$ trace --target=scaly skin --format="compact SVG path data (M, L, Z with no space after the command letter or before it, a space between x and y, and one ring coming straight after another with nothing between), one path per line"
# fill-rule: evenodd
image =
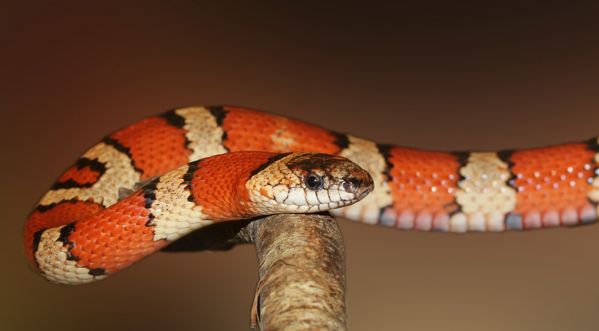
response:
M217 222L245 219L272 214L317 212L351 204L363 198L373 189L372 180L367 172L345 158L317 153L274 154L265 152L238 152L219 155L195 161L171 171L151 181L140 189L104 209L91 202L63 201L34 212L27 223L25 246L31 260L42 275L51 281L66 284L78 284L100 279L124 268L192 231ZM69 176L70 179L87 177Z
M599 198L599 180L597 176L599 145L596 138L586 142L523 150L492 152L453 153L429 151L375 143L364 139L324 129L307 123L260 111L225 106L180 108L136 123L114 133L86 152L76 164L65 172L44 196L26 224L25 248L31 260L39 264L38 251L45 244L67 249L77 232L80 237L99 238L95 242L107 251L119 251L120 247L111 237L136 235L168 238L173 241L176 236L148 221L147 198L138 193L126 198L127 208L118 203L120 192L134 189L138 184L199 159L222 153L244 151L264 151L274 153L299 152L318 152L346 157L369 172L374 183L374 191L358 203L331 211L336 215L367 223L407 229L460 232L517 230L580 224L594 222L597 218ZM123 231L124 226L106 215L105 224L113 224L114 231L77 227L71 234L68 226L71 222L110 214L118 210L119 214L127 212L137 215L139 222ZM199 213L211 211L213 220L237 216L233 200L228 205L220 199L220 191L209 193L197 192L193 199L203 208ZM123 265L102 260L96 264L82 258L78 245L68 252L81 260L67 260L77 267L84 266L93 278L101 277L108 270L119 270ZM156 249L153 243L140 247L138 253L124 258L129 263ZM184 194L173 188L156 193L160 201ZM264 194L274 196L276 192L265 190ZM221 168L210 176L228 171ZM89 256L96 256L97 251L91 250ZM46 230L57 227L61 230Z

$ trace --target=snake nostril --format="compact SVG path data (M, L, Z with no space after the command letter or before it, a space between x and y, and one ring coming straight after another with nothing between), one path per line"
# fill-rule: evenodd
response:
M355 178L350 178L343 183L343 187L346 192L356 193L358 190L361 184L361 181Z
M349 182L345 182L344 181L343 186L344 191L349 192L351 192L351 183Z

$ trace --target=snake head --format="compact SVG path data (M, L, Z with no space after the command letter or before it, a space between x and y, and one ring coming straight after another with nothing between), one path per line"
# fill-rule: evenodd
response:
M260 203L255 205L266 206L262 213L299 213L323 211L350 205L360 200L373 190L374 186L372 178L368 172L344 157L318 153L291 153L289 154L279 154L272 158L270 162L257 172L248 180L247 185L251 201Z

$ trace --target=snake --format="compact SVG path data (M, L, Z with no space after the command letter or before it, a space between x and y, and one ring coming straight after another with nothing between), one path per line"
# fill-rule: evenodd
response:
M26 221L24 229L24 248L26 257L37 272L52 283L79 284L98 280L125 268L193 231L218 222L239 220L280 213L328 212L346 219L404 230L462 233L469 232L498 232L582 225L596 222L599 211L599 138L542 147L493 151L436 151L379 143L269 112L234 106L179 107L156 116L150 117L111 133L84 153L73 165L64 172L43 196Z

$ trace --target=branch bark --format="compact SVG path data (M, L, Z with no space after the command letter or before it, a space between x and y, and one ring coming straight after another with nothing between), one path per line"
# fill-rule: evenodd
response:
M334 219L327 214L286 214L269 216L249 222L224 222L195 232L170 245L165 251L181 251L218 250L228 249L239 243L254 243L259 261L259 282L257 286L251 318L253 328L257 322L262 330L347 330L346 322L345 291L345 254L341 233Z
M259 262L259 271L260 279L256 292L256 297L252 317L253 322L258 320L262 330L346 330L345 287L345 264L343 243L340 231L334 219L327 215L310 215L295 214L271 216L249 224L247 230L250 240L255 243Z

